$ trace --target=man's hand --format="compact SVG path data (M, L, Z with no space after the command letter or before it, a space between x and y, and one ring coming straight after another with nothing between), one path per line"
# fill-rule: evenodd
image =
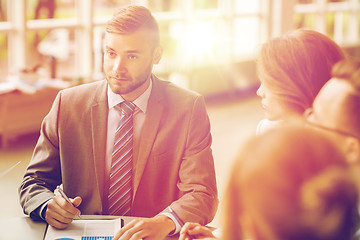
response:
M160 240L165 238L169 233L175 229L175 223L169 218L163 215L158 215L152 218L142 218L136 219L132 221L123 227L116 235L112 240L137 240L141 239L152 240Z
M68 203L65 199L60 196L56 196L51 200L48 202L45 214L45 219L49 225L59 229L63 229L67 227L72 221L75 216L79 216L81 214L80 210L76 208L80 205L82 200L81 197L77 197L69 200L73 203L72 204Z
M187 222L182 228L180 232L179 240L189 240L193 239L193 240L197 239L206 240L214 240L216 239L212 233L210 229L197 223L193 223Z

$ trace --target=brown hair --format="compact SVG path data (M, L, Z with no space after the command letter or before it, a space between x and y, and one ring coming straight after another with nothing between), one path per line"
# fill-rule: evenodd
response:
M330 140L314 130L301 127L284 127L286 128L269 131L249 141L238 156L232 170L225 197L225 222L223 236L225 240L245 239L246 230L242 221L245 215L251 218L253 224L250 238L257 240L327 240L350 239L358 222L357 204L358 200L358 190L345 158Z
M333 69L332 70L332 76L335 78L341 79L349 82L354 88L354 90L358 91L360 94L360 59L352 58L348 58L350 59L343 60L334 65Z
M279 98L283 102L296 112L302 114L305 110L311 106L314 99L323 85L331 78L331 69L334 64L344 58L344 53L336 43L326 36L316 31L304 29L298 29L279 37L273 39L262 45L257 62L258 76Z
M145 28L148 29L152 37L152 43L154 47L159 45L159 28L157 23L155 19L151 13L146 7L130 5L131 6L124 7L119 9L107 23L106 32L110 33L121 34L130 34L136 31L141 28Z
M346 96L344 100L345 106L342 113L339 113L340 116L344 116L342 118L344 122L342 127L346 128L348 132L352 132L355 135L360 139L360 59L351 58L351 59L342 60L335 65L332 70L333 79L334 78L347 82L353 87L354 91Z

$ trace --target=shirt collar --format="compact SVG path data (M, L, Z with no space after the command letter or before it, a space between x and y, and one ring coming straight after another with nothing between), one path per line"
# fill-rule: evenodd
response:
M138 108L144 113L146 113L148 101L151 93L152 87L152 76L150 82L149 86L142 95L141 95L136 99L133 102L136 106ZM113 108L114 107L125 100L119 94L115 94L108 85L107 90L108 105L109 109Z

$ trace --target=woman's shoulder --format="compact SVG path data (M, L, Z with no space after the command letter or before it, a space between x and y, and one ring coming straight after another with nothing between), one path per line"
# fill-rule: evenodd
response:
M273 129L280 126L282 121L272 121L265 118L266 119L262 119L258 124L256 130L256 135L260 135L271 129Z

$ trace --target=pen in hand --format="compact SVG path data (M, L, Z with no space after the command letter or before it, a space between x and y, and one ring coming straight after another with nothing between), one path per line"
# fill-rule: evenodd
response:
M62 197L69 203L74 206L70 200L66 195L62 189L61 190L60 186L56 186L58 187L56 188ZM80 215L78 215L79 219L81 219Z

